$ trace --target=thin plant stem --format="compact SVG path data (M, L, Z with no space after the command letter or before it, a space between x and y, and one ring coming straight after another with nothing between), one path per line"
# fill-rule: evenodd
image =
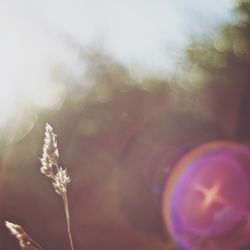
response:
M72 238L71 229L70 222L69 207L68 203L67 192L65 192L62 196L64 205L65 213L67 224L67 230L70 244L71 250L74 250L73 242Z

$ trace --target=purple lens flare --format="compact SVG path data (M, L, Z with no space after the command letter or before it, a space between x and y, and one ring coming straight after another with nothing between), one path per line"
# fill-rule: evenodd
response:
M250 240L250 215L249 211L250 199L250 152L249 148L239 144L227 142L210 142L199 147L186 154L176 165L171 172L167 180L163 193L163 216L165 224L168 230L177 243L186 248L192 250L208 250L212 249L225 250L232 249L236 250Z

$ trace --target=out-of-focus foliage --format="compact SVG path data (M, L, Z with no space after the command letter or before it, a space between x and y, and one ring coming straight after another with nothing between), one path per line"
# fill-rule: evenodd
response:
M235 15L235 21L230 24L227 24L221 27L219 32L215 36L194 44L188 52L188 58L192 63L196 63L199 68L211 76L207 82L207 83L214 84L222 82L226 82L229 84L235 84L240 82L236 80L242 78L241 82L247 79L247 70L249 65L250 55L250 32L249 1L242 1L237 8Z
M181 64L181 68L177 77L180 81L184 81L183 85L188 82L193 86L200 87L206 94L210 93L210 102L207 104L217 120L231 135L237 126L237 136L246 140L250 138L247 129L249 126L249 119L250 113L246 110L249 105L249 89L250 84L249 80L250 60L250 1L246 0L241 0L238 4L235 10L232 22L222 25L215 34L209 35L199 40L194 39L192 44L186 52L186 58ZM238 108L242 111L237 112Z

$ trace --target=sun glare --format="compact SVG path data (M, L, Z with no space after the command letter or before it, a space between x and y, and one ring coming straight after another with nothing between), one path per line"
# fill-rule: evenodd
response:
M12 8L0 8L0 28L2 35L0 43L0 65L1 69L0 80L0 129L7 126L9 122L18 116L23 116L25 110L35 108L54 108L61 103L61 96L63 89L63 85L58 84L52 73L55 66L60 63L61 66L64 62L71 63L75 60L75 56L71 51L56 40L56 37L52 37L48 34L35 23L33 23L18 12L14 12Z
M187 39L185 21L191 20L178 2L171 1L167 2L162 0L146 3L141 0L122 2L111 0L100 9L98 2L87 0L83 1L73 0L70 4L66 1L48 1L36 2L11 0L13 1L0 1L0 29L1 33L0 48L0 65L1 69L0 80L0 129L5 126L12 118L21 114L23 110L34 107L45 108L59 107L62 102L61 95L64 90L62 84L58 84L57 80L52 77L53 70L59 65L63 68L68 69L74 74L78 72L79 64L78 52L71 48L61 40L60 35L65 35L70 37L78 44L84 48L91 47L99 41L102 49L134 72L136 71L135 75L140 75L155 73L167 73L169 69L174 68L174 58L179 48L186 45ZM207 10L200 10L213 13L213 7ZM197 23L195 17L192 22ZM195 5L190 0L190 5Z

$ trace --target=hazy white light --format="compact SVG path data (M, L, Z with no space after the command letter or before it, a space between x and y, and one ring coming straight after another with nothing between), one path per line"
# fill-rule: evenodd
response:
M63 90L61 86L57 84L51 72L55 66L59 65L63 68L68 69L77 77L83 75L84 65L79 63L77 52L72 50L56 36L60 34L70 37L83 47L87 48L96 41L100 41L102 47L118 60L133 69L144 69L144 72L166 71L174 66L174 58L179 53L181 48L187 44L188 38L187 34L189 29L199 22L201 15L207 12L207 17L222 16L227 13L232 5L231 0L214 0L206 2L198 0L153 0L146 1L142 0L108 0L104 2L96 0L45 0L41 1L25 0L1 0L0 5L0 66L1 70L0 79L0 126L27 106L33 105L41 107L51 107L60 101L60 95Z
M55 32L61 32L70 36L82 46L89 47L98 40L101 47L106 50L114 57L121 62L127 65L142 65L147 71L168 70L174 67L175 58L181 53L181 49L188 43L190 32L195 35L207 29L216 23L228 19L230 11L233 5L234 0L213 0L209 1L191 0L151 0L147 1L143 0L106 0L105 2L97 0L55 0L51 1L47 0L40 1L26 0L21 2L17 0L12 0L13 4L13 8L18 8L20 12L24 13L33 19L41 23Z
M1 33L0 46L0 66L1 70L0 77L0 128L7 122L15 116L20 115L26 108L35 107L47 108L57 104L60 100L60 95L63 89L62 85L56 84L56 80L53 77L52 70L59 64L70 64L76 62L77 55L58 40L40 27L34 22L17 11L10 6L5 5L0 7L0 29Z

